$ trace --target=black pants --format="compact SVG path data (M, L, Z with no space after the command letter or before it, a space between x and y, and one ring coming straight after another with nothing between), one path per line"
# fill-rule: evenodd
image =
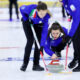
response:
M77 59L80 65L80 24L79 24L77 29L72 39L73 43L74 53L74 58L76 61Z
M12 19L12 8L13 4L15 7L17 18L19 18L18 11L18 7L17 0L9 0L9 9L10 19Z
M34 38L33 35L29 21L24 22L26 21L22 21L23 23L23 28L27 39L27 43L25 49L24 58L23 63L27 65L28 65L30 55L32 48L33 43L35 43L34 56L33 65L39 65L39 63L40 53ZM41 39L42 26L41 28L39 25L34 25L34 27L39 43Z
M65 12L65 10L63 6L62 7L62 13L63 17L66 17Z
M67 44L62 42L57 46L55 47L51 46L51 49L52 51L60 53L61 51L62 50L63 50L66 45Z

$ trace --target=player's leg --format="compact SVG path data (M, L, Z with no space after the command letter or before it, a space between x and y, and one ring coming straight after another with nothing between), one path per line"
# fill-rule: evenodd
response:
M12 8L13 2L10 1L9 4L9 14L10 18L9 18L11 22L12 20Z
M32 47L34 40L33 34L31 29L29 21L25 21L25 23L23 20L23 27L27 40L27 41L24 54L23 64L21 68L22 71L25 71L29 62L29 59Z
M77 34L77 36L76 41L77 39L76 44L76 48L78 52L77 55L78 62L78 66L72 70L74 71L72 72L76 72L80 71L80 25L79 23ZM75 54L76 54L76 53L75 52Z
M75 33L75 34L72 39L73 43L74 52L74 56L73 60L69 63L68 67L70 68L74 68L78 62L78 57L80 48L79 43L80 43L79 40L80 42L79 37L80 33L79 30L80 32L79 26L78 28Z
M17 19L19 19L19 17L18 6L17 0L14 2L16 14L17 15Z
M33 70L38 71L43 71L45 69L39 65L40 53L36 43L35 41L35 46L34 55L33 68ZM35 25L34 28L39 42L40 44L41 37L42 27L38 26L40 25Z

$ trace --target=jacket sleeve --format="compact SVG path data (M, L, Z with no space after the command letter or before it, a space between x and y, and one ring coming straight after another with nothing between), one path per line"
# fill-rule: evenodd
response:
M70 10L69 11L70 11L70 13L73 19L73 21L71 26L71 29L70 28L69 35L70 37L73 37L73 35L74 35L78 27L79 23L80 23L80 1L78 0L76 2L75 0L72 0L72 3L73 5L70 5ZM78 3L77 2L78 2ZM77 3L77 4L76 3Z
M37 5L33 5L35 4L31 5L24 5L20 7L20 11L22 15L24 20L26 20L29 16L30 12L31 14L32 9L36 9Z
M51 56L55 53L50 49L50 42L49 38L46 42L45 46L44 47L45 52L49 55Z
M48 32L48 25L49 27L48 21L50 17L49 15L47 19L46 17L43 23L43 27L41 37L40 46L43 46L44 47L46 40Z
M48 29L48 22L47 22L45 23L44 23L42 31L41 38L40 46L44 46L45 45L46 37L47 39Z
M73 36L75 33L77 29L79 24L79 20L73 20L70 31L69 32L69 36L72 37L73 37Z

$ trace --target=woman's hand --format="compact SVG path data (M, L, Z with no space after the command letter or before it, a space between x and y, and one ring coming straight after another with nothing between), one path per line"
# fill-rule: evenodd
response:
M51 58L51 59L55 59L58 58L56 54L53 54Z

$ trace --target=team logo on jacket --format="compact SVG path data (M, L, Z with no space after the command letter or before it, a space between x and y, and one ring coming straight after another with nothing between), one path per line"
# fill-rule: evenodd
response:
M36 9L33 9L30 14L29 16L31 16L33 18L37 17L36 16Z
M39 21L39 23L42 23L42 21Z
M77 10L76 9L74 5L70 5L70 9L73 11Z

